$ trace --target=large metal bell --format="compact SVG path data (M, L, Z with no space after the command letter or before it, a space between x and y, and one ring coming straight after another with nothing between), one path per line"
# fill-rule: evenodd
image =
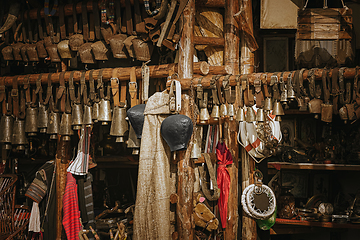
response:
M200 123L204 123L203 124L210 119L210 115L207 108L201 108L200 111Z
M19 150L24 150L25 148L24 144L25 146L27 143L27 141L25 131L25 122L24 120L16 119L13 125L12 140L11 142L12 144L17 146L16 149Z
M125 119L126 117L126 108L115 106L114 108L112 121L110 131L110 135L116 137L116 142L124 142L124 138L125 134L128 129L128 125Z
M314 113L315 114L315 118L318 119L319 117L320 112L321 114L321 106L323 103L324 102L320 99L314 98L316 99L312 99L308 104L309 110L310 113Z
M211 113L211 117L216 121L220 118L220 114L219 110L220 110L218 105L214 105Z
M273 113L272 114L277 116L281 116L284 115L284 111L282 106L280 102L276 101L274 105Z
M129 126L129 135L127 143L127 148L132 148L132 154L134 155L138 155L139 153L140 148L140 144L141 140L138 138L137 137L134 129L130 123Z
M25 132L30 136L34 136L37 134L38 128L38 112L37 108L32 107L28 107L26 110L25 128Z
M11 149L12 136L13 126L14 120L12 116L7 115L3 115L1 119L0 126L0 142L4 144L5 149Z
M111 109L110 102L109 100L101 99L99 107L99 110L98 121L102 122L102 125L108 125L108 122L111 122L112 118L111 113Z
M95 123L92 120L92 108L91 106L85 105L84 108L83 120L83 124L85 124L85 127L90 127Z
M269 111L271 111L273 108L272 99L268 97L268 98L265 99L264 110Z
M265 121L265 117L264 110L260 108L257 110L256 117L256 121L259 122L263 122Z
M255 111L254 110L252 107L247 107L246 115L245 116L246 122L248 122L248 123L256 121Z
M50 136L50 139L54 139L53 140L57 139L57 134L59 133L60 125L60 114L56 112L50 112L49 116L49 120L47 130L47 134L51 135Z
M229 104L228 107L227 111L228 113L229 119L232 120L234 119L235 113L234 105L233 104Z
M329 122L328 123L332 122L333 109L333 105L331 104L326 104L326 103L321 105L321 120L325 122Z
M242 122L246 120L245 117L245 112L243 107L239 107L241 108L238 108L236 115L236 121L241 122Z
M92 108L92 118L95 123L98 122L99 110L100 106L99 102L94 102Z
M71 114L67 113L63 113L61 119L60 127L59 131L59 135L61 135L63 140L66 141L70 141L71 139L71 137L74 133L72 129L72 124L71 126L72 121L72 117Z
M48 124L48 110L47 110L45 105L40 104L40 105L38 109L38 125L37 125L40 131L40 133L46 133Z
M78 130L82 128L81 127L83 123L83 112L82 105L80 104L73 104L72 109L72 125L74 130Z
M222 104L220 107L220 116L222 117L226 117L228 115L227 110L227 108L225 104Z

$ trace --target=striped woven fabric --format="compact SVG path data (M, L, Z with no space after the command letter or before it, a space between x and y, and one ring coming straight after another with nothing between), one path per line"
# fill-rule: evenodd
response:
M150 6L149 0L144 0L144 3L145 9L148 15L153 16L157 14L159 12L161 5L162 0L156 0L156 9L153 11L151 11Z
M49 13L49 0L45 0L44 7L44 14L48 16L52 16L55 15L56 11L57 13L58 7L58 0L54 0L54 2L52 10Z
M67 170L69 172L75 175L86 175L88 172L90 155L89 154L90 143L91 131L91 127L85 127L83 126L81 130L81 136L78 145L78 149L76 158L72 161L71 162Z

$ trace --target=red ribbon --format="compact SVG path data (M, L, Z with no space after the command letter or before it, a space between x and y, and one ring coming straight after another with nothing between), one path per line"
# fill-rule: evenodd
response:
M233 162L232 156L225 143L220 143L220 141L217 145L216 150L216 154L218 162L217 175L217 183L220 190L220 196L218 200L218 204L220 216L221 220L222 228L226 228L227 218L228 199L229 195L230 185L231 180L230 179L230 175L226 166L232 164Z

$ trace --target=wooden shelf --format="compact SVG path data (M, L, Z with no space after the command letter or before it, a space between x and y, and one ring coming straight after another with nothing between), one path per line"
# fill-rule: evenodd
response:
M313 227L330 228L356 229L360 229L360 224L344 223L345 224L330 222L320 222L304 221L287 219L283 219L277 218L276 220L276 224L282 225L286 225L305 226Z
M360 165L337 164L321 164L301 163L296 163L276 162L269 162L268 164L268 168L271 169L276 169L278 170L283 169L304 170L333 170L352 171L360 171Z

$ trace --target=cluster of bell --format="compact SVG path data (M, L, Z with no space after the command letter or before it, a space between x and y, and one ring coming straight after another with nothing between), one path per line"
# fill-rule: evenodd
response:
M220 117L226 117L228 116L230 120L233 120L235 115L235 111L234 106L233 104L227 104L229 105L223 104L219 107L218 105L214 105L212 109L211 116L215 121L219 120ZM203 113L201 112L202 108L200 111L200 120L202 120L202 115L204 116L208 116L208 111L207 113L204 109Z

